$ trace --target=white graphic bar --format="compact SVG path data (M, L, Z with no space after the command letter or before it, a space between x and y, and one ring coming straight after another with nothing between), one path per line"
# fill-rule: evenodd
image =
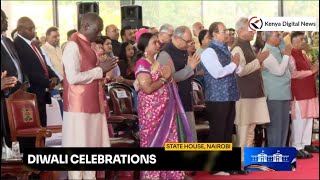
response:
M247 19L249 19L248 26L249 31L318 31L318 25L317 18L315 17L266 17L252 16Z

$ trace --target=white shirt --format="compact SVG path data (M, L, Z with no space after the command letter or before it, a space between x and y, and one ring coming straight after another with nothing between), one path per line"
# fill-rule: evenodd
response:
M252 73L260 69L261 68L259 60L257 58L253 60L249 63L247 63L245 58L244 53L240 47L238 46L237 46L231 51L232 55L234 55L238 53L240 56L240 60L239 67L241 67L241 71L237 72L237 74L239 77L243 77Z
M44 47L39 48L41 49L43 56L44 54L45 60L48 66L50 66L50 67L55 73L59 78L61 80L63 80L63 75L61 74L56 70L51 62L51 60L46 52L43 48Z
M31 43L33 42L23 37L19 34L17 35L21 38L33 49Z
M65 70L66 77L69 83L73 85L78 84L88 84L92 82L94 80L103 78L103 72L101 68L100 67L96 67L90 70L81 72L80 69L80 54L78 45L74 42L70 41L71 42L68 42L65 48L62 56L62 60Z
M270 53L270 54L265 60L263 63L264 68L268 69L268 71L272 74L276 76L281 76L285 73L289 63L289 57L288 55L284 55L282 61L280 65L279 63L275 57ZM289 70L288 73L290 73Z
M221 64L215 51L211 48L208 48L204 50L201 55L201 61L204 66L210 74L210 75L216 79L221 78L234 73L234 72L238 73L241 72L241 67L239 66L238 68L236 64L232 62L224 67Z

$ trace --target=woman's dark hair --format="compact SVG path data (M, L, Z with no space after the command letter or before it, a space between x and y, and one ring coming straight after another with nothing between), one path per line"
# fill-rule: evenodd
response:
M120 45L119 59L122 60L127 63L126 46L127 47L130 43L129 42L125 42Z
M150 27L148 26L141 26L141 28L150 29Z
M154 35L155 34L149 33L143 33L140 37L137 45L138 49L144 53L145 49L148 45L150 40Z
M96 44L100 44L103 45L104 43L103 39L101 38L103 37L100 37L96 39L95 42Z
M106 40L109 39L111 41L112 41L110 37L106 36L102 36L100 37L103 41L104 44Z
M255 47L256 53L261 49L261 51L264 47L265 43L263 40L262 35L262 31L258 31L256 37L256 39L253 46Z
M198 37L198 38L200 45L202 45L202 41L207 33L208 33L208 30L206 29L204 29L200 31Z
M150 33L143 33L139 38L139 40L137 46L139 50L140 51L137 51L136 55L134 59L135 59L135 61L141 58L142 57L143 57L145 50L149 43L150 39L154 36L155 36L154 34Z

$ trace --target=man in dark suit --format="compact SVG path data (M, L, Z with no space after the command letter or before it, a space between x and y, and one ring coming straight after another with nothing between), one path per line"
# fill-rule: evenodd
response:
M7 111L5 103L5 98L13 93L20 88L27 90L26 84L27 86L28 78L24 73L21 66L21 62L19 58L15 48L11 40L3 35L8 29L8 24L7 17L3 10L1 10L1 142L3 142L3 136L6 144L10 148L12 144L10 136L10 132L7 114Z
M47 122L46 121L46 104L50 104L51 97L48 89L53 89L57 85L58 81L58 77L53 71L46 63L45 59L39 46L32 41L35 37L35 26L33 22L29 17L23 17L18 20L17 27L18 36L14 39L14 44L16 48L24 71L29 77L30 85L29 92L36 94L41 124L42 127L46 127Z

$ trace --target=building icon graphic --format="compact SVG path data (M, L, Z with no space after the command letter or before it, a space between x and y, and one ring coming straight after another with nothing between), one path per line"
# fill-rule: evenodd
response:
M290 162L288 161L289 157L290 156L286 155L281 154L279 150L277 150L277 153L272 154L274 155L269 155L265 154L263 150L262 151L262 152L257 155L251 155L252 161L253 162Z

